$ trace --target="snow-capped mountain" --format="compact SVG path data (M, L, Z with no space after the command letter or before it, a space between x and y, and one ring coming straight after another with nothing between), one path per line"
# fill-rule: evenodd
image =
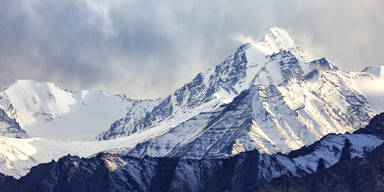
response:
M369 67L365 67L362 71L363 72L367 72L372 74L378 77L384 77L384 66L367 66Z
M0 110L4 112L1 116L4 122L10 122L10 119L14 119L16 123L11 123L13 127L17 127L17 123L20 125L17 130L22 130L14 137L26 137L25 132L31 137L40 137L56 139L73 140L80 140L86 138L91 138L103 131L111 124L129 111L136 108L137 103L141 104L140 109L144 109L151 104L151 100L135 101L119 95L107 95L101 91L82 91L72 92L67 90L63 90L52 83L38 82L27 80L16 80L9 85L2 88L0 92ZM4 133L3 136L9 136L9 133ZM0 127L10 127L8 124Z
M365 83L375 84L380 83L383 77L379 74L370 74L374 69L363 72L352 72L341 70L329 63L325 58L314 59L297 46L286 31L277 28L273 28L266 33L259 37L257 42L248 43L238 48L236 52L214 68L197 75L192 82L177 90L144 116L140 119L132 118L130 114L114 123L109 130L101 135L100 139L108 139L125 136L143 130L161 127L169 130L155 138L139 144L133 149L127 149L126 152L135 156L162 156L166 155L193 158L203 158L213 156L232 155L242 151L247 151L255 149L265 153L287 152L312 143L329 133L339 133L350 132L365 125L373 115L384 110L383 100L366 88ZM375 90L383 96L384 86L376 86Z
M311 57L307 55L298 47L294 43L286 31L277 28L273 28L266 33L258 38L260 42L253 44L246 44L239 47L237 51L223 62L215 67L197 75L192 82L188 83L167 97L158 105L140 117L133 116L129 113L125 117L114 123L108 131L100 136L100 139L109 139L128 135L143 130L158 126L160 124L171 122L176 122L178 124L196 115L196 111L209 111L218 108L218 105L229 102L241 92L254 84L272 84L276 85L281 83L291 75L291 72L298 75L304 75L317 68L328 67L332 67L324 60L320 60L327 63L319 63L317 62L312 65L304 65L301 61L308 61ZM281 71L276 61L268 57L278 53L282 50L285 50L287 54L291 54L294 57L300 58L300 63L295 63L295 69L291 70L285 66L287 69Z
M300 177L305 178L310 174L315 173L319 170L325 170L336 164L340 165L354 158L365 158L374 155L378 149L382 151L384 147L383 143L384 113L375 117L367 127L353 134L331 134L326 136L319 141L311 145L292 152L286 155L277 153L272 155L261 153L256 150L242 153L228 158L206 159L199 160L164 157L159 158L147 157L141 158L103 153L97 155L90 158L82 158L68 155L57 161L54 161L34 167L28 175L17 180L13 178L0 175L0 190L21 191L144 191L254 191L274 178L285 177ZM382 153L378 153L381 158L377 160L377 164L367 161L360 161L359 166L365 166L370 165L375 166L378 170L382 169ZM327 184L327 180L319 178L321 182ZM335 174L343 174L343 168ZM374 179L359 177L365 181ZM357 183L356 183L355 187L364 187ZM362 174L370 170L363 170ZM336 189L330 185L329 189ZM284 184L279 187L286 187ZM382 175L382 171L377 172ZM332 173L331 177L336 176Z
M156 157L171 157L186 159L201 159L228 158L239 153L254 150L270 158L269 154L286 153L314 143L327 134L351 132L366 125L375 114L384 111L384 77L380 67L370 67L361 72L352 72L339 69L324 58L314 58L297 46L286 31L276 28L272 28L256 40L241 46L230 56L213 68L199 74L191 81L166 98L154 100L134 100L121 96L108 96L101 92L85 91L74 92L63 90L50 83L41 83L25 80L19 80L3 88L0 93L0 107L4 112L1 121L0 133L6 136L23 137L43 137L39 138L20 139L0 137L1 151L0 172L17 177L25 175L32 166L69 154L88 157L104 151L137 157L151 156ZM97 138L93 141L67 141L70 139L78 140L83 138ZM54 139L67 139L60 142ZM12 131L20 135L11 134Z

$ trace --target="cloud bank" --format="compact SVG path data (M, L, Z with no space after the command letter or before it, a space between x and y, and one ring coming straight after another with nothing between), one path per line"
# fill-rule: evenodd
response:
M14 79L30 79L53 82L64 88L75 89L101 89L111 93L123 93L134 98L152 98L166 95L190 80L198 73L221 62L241 44L237 37L256 37L269 28L275 26L287 29L300 45L315 55L327 57L341 67L360 71L365 65L383 65L384 55L382 51L384 28L384 2L379 0L342 0L338 1L326 0L294 0L290 1L272 0L245 0L241 1L215 0L210 1L190 0L179 1L175 0L156 1L152 0L115 0L111 1L93 0L71 0L61 1L39 0L5 0L0 7L0 84L4 84Z

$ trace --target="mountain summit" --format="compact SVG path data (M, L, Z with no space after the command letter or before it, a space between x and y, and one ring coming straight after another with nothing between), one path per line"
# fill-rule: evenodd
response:
M339 69L324 58L312 58L296 44L286 31L276 28L272 28L255 41L242 45L221 63L197 75L193 80L166 97L156 100L135 100L120 96L110 96L99 92L63 90L52 84L29 81L21 81L0 91L0 107L6 115L1 121L0 133L5 136L22 137L44 137L40 139L17 139L0 137L3 146L0 155L8 158L0 166L1 172L18 176L25 174L32 166L70 153L84 157L104 151L138 157L150 156L159 157L165 156L192 159L205 159L229 157L242 152L256 150L262 154L288 153L293 150L314 143L327 134L351 132L367 124L374 115L384 110L384 86L378 86L368 89L366 84L375 85L383 82L383 77L372 73L372 69L365 72L353 72ZM62 138L80 140L79 136L95 139L91 141L63 141L51 140Z
M219 155L228 155L244 151L256 149L265 153L286 152L314 142L328 133L344 133L365 125L372 116L380 111L382 107L376 108L373 104L378 98L372 99L372 94L366 92L360 83L360 80L379 81L379 78L369 78L363 73L348 72L335 67L325 58L309 60L309 56L299 47L295 45L294 41L285 30L277 28L272 28L253 42L239 46L235 53L213 68L197 75L194 80L170 95L151 111L147 111L144 116L131 116L128 112L127 116L114 123L109 130L98 137L103 140L131 135L137 132L153 129L162 130L157 137L127 150L132 155L142 156L146 155L159 156L167 155L194 158L202 158Z
M267 55L271 55L271 54L280 52L282 50L290 50L296 48L297 48L294 41L290 36L287 31L284 30L276 27L272 27L274 28L271 28L266 32L258 37L253 45L254 46L258 48L264 53Z

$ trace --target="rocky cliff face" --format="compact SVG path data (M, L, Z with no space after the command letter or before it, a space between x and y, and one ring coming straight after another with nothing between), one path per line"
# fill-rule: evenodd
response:
M81 158L69 155L56 162L54 161L34 167L28 175L17 180L11 177L0 176L0 191L7 191L253 191L257 190L262 191L330 191L334 190L355 191L380 191L382 180L382 164L384 151L383 140L374 133L369 134L344 134L338 135L334 134L328 135L312 145L293 151L286 155L280 154L271 155L260 153L256 150L248 152L243 152L232 157L224 158L187 159L166 157L157 158L149 157L139 158L102 153L90 158ZM375 130L378 120L383 114L374 119L371 124L362 130ZM379 121L384 123L384 118ZM274 178L278 178L267 184Z
M2 136L18 138L27 138L28 136L25 131L25 130L21 128L18 122L13 118L9 117L7 113L2 109L0 109L0 135Z
M196 76L193 81L185 85L163 100L151 110L134 117L130 114L114 123L109 130L100 135L99 139L105 140L129 135L147 130L162 130L153 138L147 141L139 143L136 147L124 149L124 153L138 157L142 157L146 155L160 157L165 156L187 158L224 157L236 154L240 151L248 151L256 149L263 153L273 154L279 152L287 153L292 150L311 144L330 133L338 133L353 132L356 128L365 126L369 120L377 112L368 100L364 92L360 90L356 82L365 77L367 73L354 73L337 69L324 58L314 60L298 47L284 30L273 28L261 37L257 43L243 45L222 63L209 70Z
M316 68L317 64L301 69L297 59L291 55L291 51L296 56L302 60L307 57L293 42L293 41L285 31L277 28L269 31L260 37L260 41L257 45L247 44L240 46L234 54L225 59L223 63L215 66L215 67L197 75L193 80L174 92L166 98L159 104L146 112L144 116L136 118L132 118L130 114L114 123L108 131L99 136L100 139L109 139L129 135L138 131L152 128L165 121L172 120L182 124L181 116L186 116L194 110L200 110L205 111L215 109L218 104L229 102L244 90L249 88L253 84L259 84L264 82L263 78L270 77L274 78L272 83L279 83L290 77L293 74L302 75L312 68ZM283 56L289 54L291 59L281 63L281 74L278 64L271 64L267 65L266 62L273 63L274 57L278 57L283 54L272 55L279 52L284 49ZM208 109L205 107L201 109L203 105L209 105ZM276 67L277 71L269 70ZM293 66L285 63L291 62Z
M364 158L355 158L353 159L345 158L333 166L327 169L323 169L313 174L299 178L294 178L285 176L277 179L268 184L266 184L254 191L259 191L278 192L283 191L302 192L317 191L321 192L334 191L357 192L369 192L382 191L384 186L384 145L381 145Z
M350 147L346 148L342 151L342 155L339 162L332 166L326 169L324 168L319 170L313 174L298 178L296 177L289 177L285 176L274 180L270 183L264 185L256 190L254 191L266 191L271 192L276 191L293 191L297 192L312 191L319 191L323 192L328 191L344 191L348 192L373 191L382 191L384 184L384 145L382 144L370 152L364 157L358 157L354 158L350 156L351 151ZM362 129L357 130L354 134L372 134L383 138L384 122L384 113L381 113L373 118L370 122L369 125Z

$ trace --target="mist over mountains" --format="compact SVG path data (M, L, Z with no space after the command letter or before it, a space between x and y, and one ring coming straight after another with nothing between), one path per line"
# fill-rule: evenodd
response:
M313 56L298 45L286 30L274 27L268 30L257 38L241 46L221 63L196 75L191 81L165 97L156 99L131 99L124 95L110 95L100 91L72 91L60 88L52 83L29 80L16 80L0 88L0 171L4 190L67 191L87 191L91 190L114 191L233 191L254 190L281 176L306 178L310 175L333 166L339 166L339 162L355 158L366 158L368 154L377 154L383 141L379 114L384 111L384 67L368 67L360 72L344 70L326 59ZM359 131L371 121L370 126Z

